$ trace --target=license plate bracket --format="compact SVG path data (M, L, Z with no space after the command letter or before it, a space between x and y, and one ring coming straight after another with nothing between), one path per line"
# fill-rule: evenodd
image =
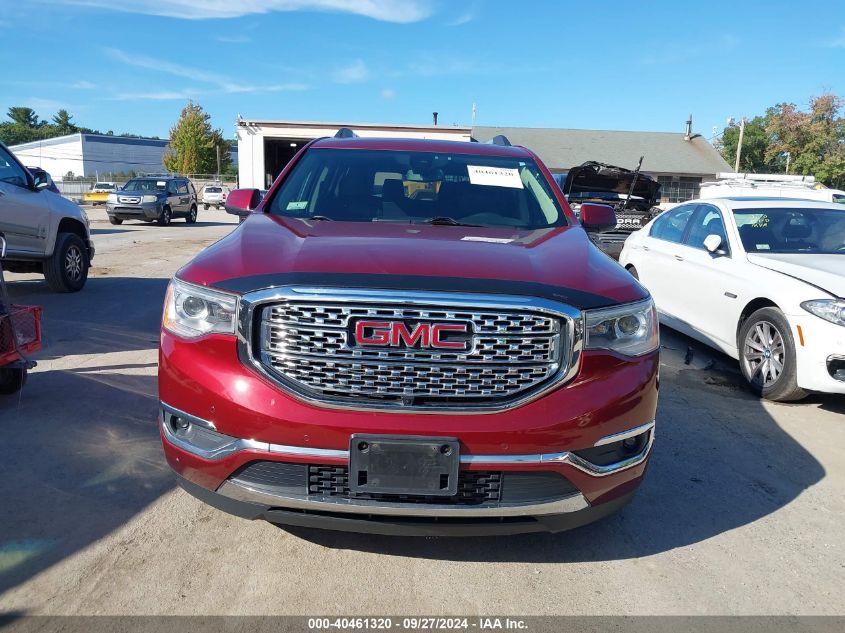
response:
M459 462L459 442L456 438L421 436L399 436L355 434L350 439L349 487L351 494L383 494L437 496L453 496L457 493Z

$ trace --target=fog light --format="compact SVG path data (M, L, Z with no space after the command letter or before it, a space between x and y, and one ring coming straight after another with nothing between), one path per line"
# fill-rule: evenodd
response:
M627 438L622 441L622 445L623 449L629 452L632 452L637 449L640 444L639 437L630 437L632 438Z
M182 430L186 430L190 427L190 423L187 419L173 415L171 415L170 420L170 424L171 428L175 431Z

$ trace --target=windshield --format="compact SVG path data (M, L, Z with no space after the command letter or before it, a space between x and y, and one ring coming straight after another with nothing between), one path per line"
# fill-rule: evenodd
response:
M363 150L314 149L307 153L275 195L270 205L270 213L291 217L360 222L430 223L523 228L527 229L566 225L566 218L537 164L532 159L427 152Z
M845 253L845 210L817 208L781 208L769 209L760 208L756 209L735 209L734 215L745 251L752 253L811 253L818 254Z
M137 179L128 181L123 188L124 191L152 191L150 192L163 191L166 189L166 181L158 181L154 179Z
M845 205L845 194L833 194L832 199L833 202Z
M112 184L104 183L98 183L94 185L94 189L113 189L116 187Z

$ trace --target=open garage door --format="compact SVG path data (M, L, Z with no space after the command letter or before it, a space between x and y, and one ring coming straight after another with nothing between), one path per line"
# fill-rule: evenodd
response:
M311 139L291 138L264 138L264 145L265 168L264 181L264 188L268 188L287 164L305 143Z

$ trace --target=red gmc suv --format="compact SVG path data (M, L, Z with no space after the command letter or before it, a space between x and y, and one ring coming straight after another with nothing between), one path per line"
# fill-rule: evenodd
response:
M489 144L400 139L361 139L343 129L336 137L312 141L295 156L260 203L258 190L233 190L226 204L231 212L254 210L243 224L181 268L169 286L162 323L159 378L161 436L166 456L184 489L209 504L242 517L283 524L365 532L428 535L496 534L570 529L608 515L629 501L643 478L653 443L658 384L658 333L654 305L646 290L592 244L584 230L612 229L617 222L609 206L583 204L579 223L537 156L500 138Z

